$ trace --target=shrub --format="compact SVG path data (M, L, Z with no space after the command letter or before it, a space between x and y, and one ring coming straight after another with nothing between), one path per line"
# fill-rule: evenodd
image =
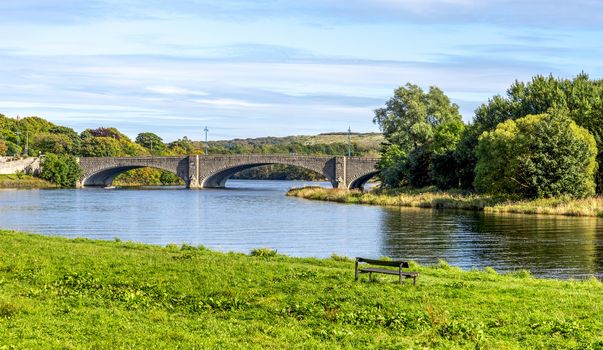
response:
M70 155L62 155L48 154L43 158L42 165L42 169L40 173L40 177L56 184L62 187L75 187L82 174L82 171L75 157Z
M578 126L562 111L550 114L531 115L515 120L509 120L499 124L492 132L485 132L480 136L477 151L478 160L476 168L475 188L481 192L495 194L515 194L530 198L565 196L582 198L594 194L595 188L594 178L597 166L596 160L597 150L594 138L586 129Z
M251 250L250 255L250 256L261 257L273 257L277 255L277 251L269 248L256 248Z

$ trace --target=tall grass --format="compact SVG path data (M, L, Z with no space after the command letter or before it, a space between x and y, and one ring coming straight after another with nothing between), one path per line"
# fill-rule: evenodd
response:
M582 199L559 198L526 200L521 200L514 197L482 195L463 191L453 191L445 192L429 188L422 189L380 190L365 192L354 190L330 189L311 186L313 187L296 188L289 190L286 195L314 200L332 201L342 203L426 208L472 210L478 211L536 214L543 214L577 216L596 216L603 217L603 197L597 197Z

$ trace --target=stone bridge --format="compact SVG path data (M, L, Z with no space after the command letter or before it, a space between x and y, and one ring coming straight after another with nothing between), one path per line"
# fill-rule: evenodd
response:
M188 156L160 157L87 157L79 158L79 163L84 173L79 183L79 187L96 186L110 186L116 176L129 170L146 167L150 167L170 171L184 180L187 188L221 188L232 175L243 170L264 165L279 164L298 166L320 174L330 181L335 188L361 189L367 181L377 173L376 166L378 158L312 156L271 155L192 155Z

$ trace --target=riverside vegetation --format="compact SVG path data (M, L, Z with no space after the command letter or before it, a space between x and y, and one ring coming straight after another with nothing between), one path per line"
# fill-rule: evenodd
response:
M251 254L214 252L201 247L169 245L164 247L129 242L49 237L0 230L0 348L50 349L55 348L369 348L389 349L410 348L442 348L520 349L534 348L601 349L603 344L603 283L593 278L582 281L539 280L523 270L500 275L492 267L481 271L462 271L443 262L431 267L412 265L421 274L416 287L409 284L399 285L395 277L380 275L374 283L363 277L359 283L354 282L352 260L335 255L329 259L284 257L269 249L256 249Z
M0 188L17 188L22 189L45 188L57 188L57 185L53 183L40 178L29 175L22 173L18 173L14 174L0 174Z
M535 214L543 214L577 216L588 216L603 217L603 197L591 197L579 199L574 199L570 197L532 199L527 200L517 196L501 195L486 195L457 190L441 191L431 187L419 189L402 188L398 189L379 189L368 192L362 192L357 190L351 191L339 189L329 189L321 187L310 186L301 188L293 188L287 192L287 196L316 200L330 201L342 203L425 208L470 210L478 211Z

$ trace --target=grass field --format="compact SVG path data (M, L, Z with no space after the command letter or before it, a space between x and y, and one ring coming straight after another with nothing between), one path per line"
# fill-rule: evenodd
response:
M389 191L373 191L369 192L351 191L318 187L292 188L286 195L308 199L330 201L342 203L392 206L471 210L493 212L579 216L588 216L603 217L603 197L596 197L581 199L557 198L529 200L520 200L503 196L492 196L458 191L444 192L430 188L414 190L410 189L405 189Z
M117 241L98 241L40 236L0 230L0 349L110 349L130 348L237 349L241 348L326 349L341 348L376 349L425 348L448 349L524 349L528 348L603 349L603 284L594 278L583 281L538 280L525 271L502 275L489 268L484 271L462 271L443 262L431 267L413 266L421 274L415 288L409 282L399 286L394 276L384 276L371 283L364 277L358 284L353 281L353 262L336 255L330 259L292 258L279 255L268 249L258 249L249 254L215 252L199 247L169 245L164 247Z

